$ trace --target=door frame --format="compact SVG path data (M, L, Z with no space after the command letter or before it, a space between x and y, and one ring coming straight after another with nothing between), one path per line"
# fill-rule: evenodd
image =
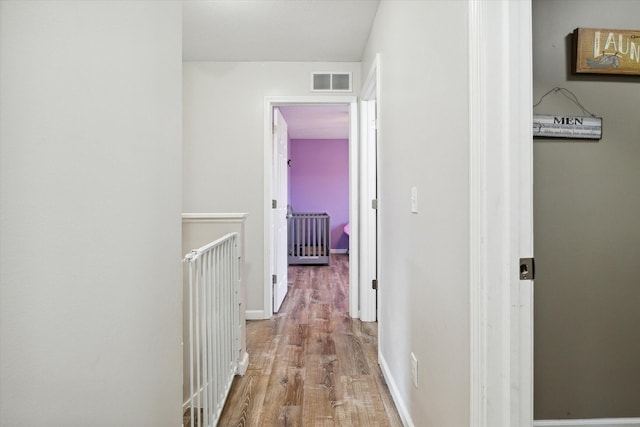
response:
M469 0L469 58L470 198L470 420L470 427L530 427L533 423L533 280L519 280L519 258L533 256L532 93L532 59L531 0L514 1L502 0L493 2Z
M372 279L376 279L380 277L379 269L381 265L379 240L380 232L380 215L377 211L377 221L373 221L371 217L373 189L379 189L378 172L379 168L377 154L377 131L379 127L378 107L375 109L375 113L371 112L368 104L369 100L378 103L379 95L379 74L380 54L376 54L362 88L360 104L361 123L360 166L360 192L361 196L360 205L360 254L360 276L361 284L360 303L361 321L378 321L379 299L380 292L374 291L370 285ZM376 138L376 148L371 150L370 137ZM379 194L375 194L378 205L376 209L380 208L380 201ZM379 334L382 327L379 323ZM373 128L371 122L375 123Z
M264 287L264 319L271 318L273 311L273 301L270 269L272 262L272 252L273 244L270 231L271 225L272 175L272 153L271 149L272 139L273 107L295 105L334 104L349 105L350 116L349 127L349 213L350 228L349 249L350 256L349 281L349 313L352 318L359 318L359 222L359 165L358 156L360 144L358 126L358 96L339 96L327 95L325 96L268 96L264 98L264 149L263 204L265 208L264 217L264 263L263 267Z

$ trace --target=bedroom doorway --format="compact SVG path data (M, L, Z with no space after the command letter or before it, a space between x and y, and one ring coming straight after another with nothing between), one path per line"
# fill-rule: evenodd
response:
M333 252L337 254L349 254L349 294L348 299L349 315L354 318L360 318L361 311L360 300L362 284L359 278L359 229L360 209L358 205L360 176L359 165L358 104L355 96L313 96L309 97L265 97L265 203L271 208L273 191L272 185L275 167L272 158L272 128L274 107L281 111L293 136L289 136L289 146L298 144L301 152L308 157L300 160L298 167L309 161L309 156L314 157L308 152L304 153L309 147L322 143L322 139L333 142L324 145L324 156L331 156L331 152L346 152L349 156L339 162L344 166L345 161L348 168L347 186L341 190L348 194L347 212L338 212L331 231L334 243ZM271 269L274 253L272 226L276 209L270 209L265 214L265 249L269 255L269 262L265 262L265 307L274 313ZM304 108L326 114L333 110L333 118L317 126L315 137L311 139L312 134L295 134L295 114L304 115ZM337 138L330 132L337 132L337 128L345 126L346 138ZM306 128L311 132L314 125L312 120L307 120ZM291 167L287 164L287 175L294 166L292 162ZM300 211L296 206L292 206L292 211ZM291 201L291 194L287 194L287 199ZM278 256L289 255L285 253Z
M288 192L291 228L289 230L289 240L292 252L288 263L303 265L326 265L329 261L329 254L348 255L350 229L349 214L349 107L346 103L339 105L296 105L282 106L278 108L288 124L289 133L288 180Z

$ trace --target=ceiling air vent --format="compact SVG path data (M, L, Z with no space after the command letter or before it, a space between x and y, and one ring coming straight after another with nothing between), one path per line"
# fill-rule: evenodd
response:
M331 73L327 72L313 72L311 77L312 91L317 92L352 92L352 73L348 72Z

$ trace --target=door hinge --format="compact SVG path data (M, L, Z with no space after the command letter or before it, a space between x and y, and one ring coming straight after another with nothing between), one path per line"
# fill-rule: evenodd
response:
M378 208L378 200L376 199L372 199L372 204L371 202L372 208L372 209L377 210Z
M275 135L276 133L276 128L277 128L275 123L272 123L272 134Z
M372 288L373 290L377 290L378 288L378 283L377 279L373 279L372 282Z
M275 284L273 285L277 284L277 275L273 274L275 275L272 275L272 284Z
M277 200L273 199L272 202L272 209L276 209L277 207Z
M534 258L520 258L520 269L519 267L520 274L520 280L533 280L535 276L535 263Z

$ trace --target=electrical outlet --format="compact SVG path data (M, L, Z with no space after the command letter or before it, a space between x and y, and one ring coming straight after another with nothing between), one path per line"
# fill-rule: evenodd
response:
M411 366L412 380L414 387L418 388L418 362L417 358L413 352L411 354Z

